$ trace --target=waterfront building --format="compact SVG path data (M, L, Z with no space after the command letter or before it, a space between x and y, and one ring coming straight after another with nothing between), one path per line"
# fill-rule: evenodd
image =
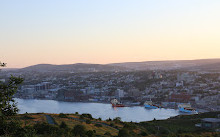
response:
M175 93L171 94L171 95L169 99L170 102L180 102L178 103L182 102L181 103L185 102L189 102L191 97L189 94L183 93Z
M205 118L201 120L201 127L204 128L220 128L220 119L218 118Z
M124 93L125 95L124 90L118 89L115 91L115 96L116 98L120 98L124 97Z

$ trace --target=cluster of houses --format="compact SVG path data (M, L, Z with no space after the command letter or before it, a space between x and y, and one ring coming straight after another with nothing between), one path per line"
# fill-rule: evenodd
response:
M143 102L150 99L153 101L166 107L175 107L175 104L181 102L190 102L194 107L213 111L220 110L220 103L218 98L220 98L220 73L202 72L169 71L148 71L144 72L138 71L140 72L104 72L82 73L58 73L60 74L53 73L47 74L43 73L21 74L25 79L24 83L19 89L19 91L15 97L31 99L49 99L67 101L84 101L109 102L112 98L116 98L124 102L128 102L132 103L137 102Z

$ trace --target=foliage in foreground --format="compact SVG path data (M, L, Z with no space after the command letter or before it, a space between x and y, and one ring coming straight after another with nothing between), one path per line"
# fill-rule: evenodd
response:
M16 114L18 111L18 109L15 102L13 98L13 95L16 93L18 85L22 83L23 79L19 77L14 77L12 76L5 82L0 81L0 117L6 116L10 116ZM5 67L6 64L0 62L0 67Z
M153 137L159 136L168 137L198 137L196 136L205 137L216 137L220 136L220 133L209 130L206 130L195 127L194 123L200 121L198 120L204 117L214 117L220 113L218 112L207 113L198 115L188 116L180 116L166 120L163 120L137 123L131 122L125 122L119 121L119 119L107 122L108 121L100 121L96 119L91 120L89 115L86 119L84 116L84 122L79 122L73 126L70 126L70 124L67 124L70 116L76 116L80 117L80 115L68 114L60 114L62 115L51 114L56 122L57 118L62 121L58 123L60 124L50 125L44 121L40 122L37 122L27 125L21 122L23 121L33 121L35 117L44 115L42 114L27 114L7 117L7 119L1 119L0 124L0 136L23 137L33 137L37 136L42 137L98 137L108 137L113 136L111 132L106 131L98 134L96 130L89 128L92 124L96 128L102 130L105 128L114 128L118 125L118 134L114 137L148 137L146 136ZM97 123L90 123L86 122L89 118L92 122L96 121L100 123L106 123L110 126L97 126ZM185 121L185 123L181 122ZM71 121L74 122L74 120Z

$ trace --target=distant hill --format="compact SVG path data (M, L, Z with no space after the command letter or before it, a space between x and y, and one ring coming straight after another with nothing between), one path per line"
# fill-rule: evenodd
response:
M220 62L216 62L218 63L211 63L197 66L186 68L189 70L195 70L210 71L220 71Z
M117 63L109 64L109 65L113 66L117 66L124 67L129 69L140 70L168 70L179 69L183 69L190 70L188 69L203 70L214 70L218 69L219 71L220 65L220 59L203 59L199 60L180 60L162 61L155 61L137 62Z
M63 71L80 72L93 72L110 71L125 71L125 68L118 66L113 66L97 64L88 64L76 63L78 64L61 65L42 64L35 65L20 69L20 71L36 71L41 72L58 71Z
M220 59L203 59L199 60L181 60L161 61L155 61L137 62L133 62L117 63L102 65L104 64L86 64L80 63L74 64L60 65L44 64L40 64L31 66L24 68L18 70L20 71L35 71L42 72L57 71L61 72L59 71L84 72L97 72L108 71L112 72L119 71L134 71L157 70L172 70L176 69L191 70L200 70L205 71L216 70L220 71Z

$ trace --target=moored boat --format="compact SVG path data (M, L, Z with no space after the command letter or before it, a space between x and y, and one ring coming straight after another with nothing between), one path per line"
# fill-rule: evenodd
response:
M125 107L123 104L116 99L112 99L114 100L111 100L112 107Z
M144 104L145 108L152 109L156 109L160 107L152 103L154 102L151 101L146 101Z
M179 111L185 113L193 114L197 114L198 113L194 108L193 109L189 103L182 103L184 104L179 104L178 107Z

